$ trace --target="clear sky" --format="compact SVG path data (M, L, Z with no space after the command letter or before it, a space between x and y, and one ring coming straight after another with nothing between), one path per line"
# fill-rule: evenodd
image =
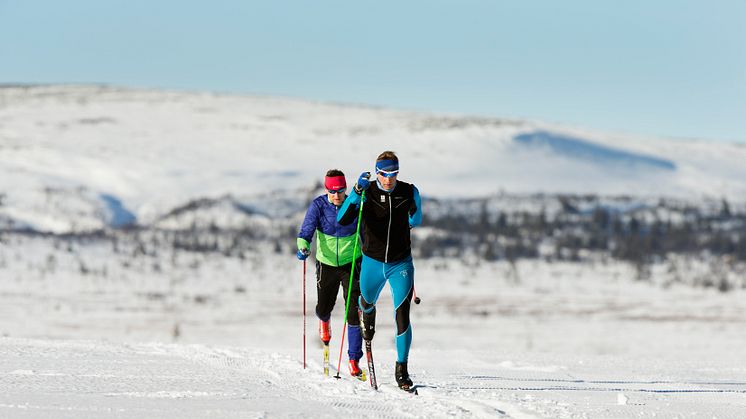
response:
M211 1L79 0L0 0L0 83L78 83L101 82L127 86L189 89L288 96L317 100L382 105L398 108L532 119L611 131L681 138L714 139L746 143L746 0L622 0L516 0L282 1L215 0Z

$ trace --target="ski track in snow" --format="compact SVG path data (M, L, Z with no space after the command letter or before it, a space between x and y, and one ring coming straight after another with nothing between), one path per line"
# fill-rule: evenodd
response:
M411 395L396 389L393 377L395 327L390 316L394 312L389 292L383 292L379 304L382 315L374 343L379 392L343 373L341 380L322 377L321 349L313 329L313 294L308 290L308 370L302 370L300 347L300 318L297 262L268 252L265 265L232 264L222 259L208 259L191 279L171 285L171 275L126 271L133 276L97 280L79 275L74 264L52 276L36 276L16 254L44 256L47 249L34 243L16 243L5 257L8 280L0 282L0 334L0 394L0 418L98 418L393 417L620 418L746 417L746 373L742 342L745 306L742 292L725 294L682 287L662 289L646 283L626 281L628 267L613 265L581 268L577 265L518 263L524 281L515 284L505 272L505 263L485 264L480 268L438 268L438 261L418 261L418 291L424 302L413 307L414 338L409 368L420 395ZM342 310L334 309L333 331L340 331ZM333 338L332 366L336 368L339 341ZM474 315L480 307L497 307L495 314ZM179 339L172 336L174 323L181 328ZM452 279L467 276L469 285ZM249 291L235 293L236 283ZM163 293L163 298L151 299L152 293ZM194 295L206 296L203 302L195 301ZM106 260L108 253L100 251L99 259Z
M121 345L71 341L47 341L4 338L0 343L0 354L4 366L0 383L0 416L13 417L196 417L266 417L270 416L355 417L387 418L452 416L489 417L505 413L488 402L441 395L436 386L420 386L421 397L402 392L383 379L379 391L372 390L369 385L345 376L340 380L322 376L320 364L311 362L308 370L302 370L298 361L283 355L248 349L206 347L201 345L177 345L155 344Z
M698 411L726 418L735 412L731 408L746 405L746 380L627 380L568 378L567 371L511 370L497 364L487 369L502 374L480 375L454 372L455 363L446 362L446 372L413 374L420 396L407 394L395 388L390 369L380 364L378 392L344 374L341 380L322 376L320 363L311 361L307 370L302 370L300 361L289 356L257 349L169 344L118 344L89 341L64 341L3 338L0 342L0 417L29 418L56 417L85 418L118 417L255 418L274 417L369 417L373 418L462 417L478 418L495 417L515 418L640 417L698 417ZM589 403L586 411L579 413L574 409L585 399L597 397L597 393L610 393L606 403ZM631 401L623 406L613 403L619 392L625 394Z

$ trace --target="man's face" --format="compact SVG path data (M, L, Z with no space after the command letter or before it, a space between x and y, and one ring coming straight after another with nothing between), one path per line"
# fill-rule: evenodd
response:
M383 174L379 173L378 172L377 177L377 178L379 182L385 190L390 190L395 186L397 175L390 177L383 176Z
M327 190L327 195L330 202L337 206L341 206L344 201L346 198L345 189L342 189L338 191L333 191Z

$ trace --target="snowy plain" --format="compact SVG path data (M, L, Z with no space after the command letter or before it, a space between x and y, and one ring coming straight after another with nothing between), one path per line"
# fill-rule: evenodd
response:
M308 369L302 369L302 265L287 251L276 252L268 242L246 258L176 251L134 258L93 241L68 243L56 236L0 233L0 417L26 418L383 417L711 418L746 417L746 301L743 289L726 293L668 283L665 265L654 266L650 281L638 281L633 267L620 262L572 263L529 261L487 263L473 258L415 260L417 292L423 303L412 308L414 339L409 366L420 395L412 396L394 388L394 328L390 295L383 291L374 343L380 392L345 375L339 380L321 375L321 346L315 335L313 267L307 268ZM265 214L290 218L303 211L307 190L327 165L346 169L349 180L386 147L398 151L403 160L403 176L434 197L488 195L503 190L515 192L638 193L643 196L740 199L746 190L745 148L735 145L634 138L526 122L409 113L383 109L310 103L285 99L123 89L94 86L44 86L0 88L0 224L56 233L82 232L129 220L158 229L181 229L197 222L171 210L194 199L234 196L260 214L249 221L261 224ZM221 201L196 221L230 227L247 221ZM332 361L336 366L342 322L341 295L333 319ZM283 205L259 198L264 194L299 196ZM533 136L519 143L513 138L527 132ZM591 160L600 156L606 159L600 167Z
M394 330L390 295L382 294L375 348L380 392L342 372L342 380L321 376L321 346L315 334L312 285L308 285L308 369L302 369L301 263L271 253L256 261L204 259L195 271L189 261L167 272L151 272L145 264L129 268L134 277L115 275L116 258L102 259L99 247L82 248L74 256L62 249L56 254L59 266L54 276L32 271L5 251L0 357L3 365L0 407L6 417L194 417L549 417L568 418L667 417L740 417L746 410L746 374L743 333L746 305L742 292L726 293L632 281L633 268L613 263L588 266L526 262L478 264L429 259L417 264L417 291L423 302L413 308L414 342L409 365L420 395L412 396L394 388ZM108 279L78 273L77 257L112 266ZM332 364L337 365L342 313L338 305L333 318ZM13 246L15 252L47 252L46 244L23 240Z

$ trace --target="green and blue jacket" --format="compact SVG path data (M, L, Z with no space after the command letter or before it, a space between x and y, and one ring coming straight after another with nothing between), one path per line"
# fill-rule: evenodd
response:
M355 242L356 222L344 226L336 222L339 208L329 201L327 195L323 194L312 201L306 213L305 218L298 234L297 241L298 248L309 248L315 232L317 237L316 258L321 263L335 267L345 265L352 262ZM358 245L358 257L361 256L360 246Z

